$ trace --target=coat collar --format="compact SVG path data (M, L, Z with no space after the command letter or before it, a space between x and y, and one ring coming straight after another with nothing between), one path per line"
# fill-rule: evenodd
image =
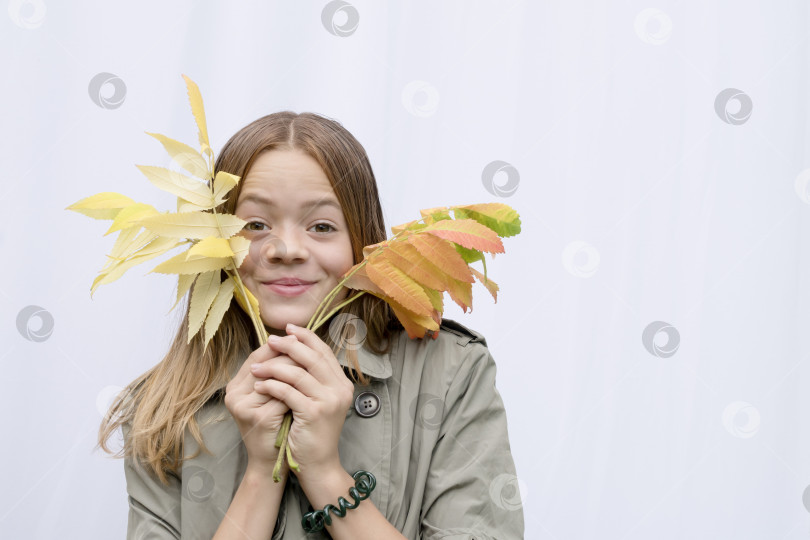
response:
M360 370L363 374L379 379L388 379L392 374L392 368L390 359L392 350L397 346L397 340L392 338L393 341L388 352L381 354L376 354L368 348L367 343L364 342L363 346L357 349L357 358ZM338 362L345 367L351 367L351 363L347 357L347 348L342 348L336 355Z

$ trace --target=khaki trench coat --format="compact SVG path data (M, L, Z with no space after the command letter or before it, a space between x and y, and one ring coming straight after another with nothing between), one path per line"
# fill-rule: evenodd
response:
M444 319L437 339L410 339L403 330L387 355L377 355L364 347L357 351L361 370L372 378L370 386L355 385L355 398L370 391L348 411L338 447L342 464L349 475L362 468L374 474L378 482L369 499L397 530L408 538L429 540L494 539L506 540L523 538L524 520L503 403L495 385L496 367L483 335L449 319ZM211 539L224 516L248 465L246 451L236 424L220 397L214 396L196 415L201 424L214 417L217 421L202 428L203 439L213 455L204 453L183 463L180 478L170 475L170 486L164 486L130 457L124 460L129 507L127 539ZM293 473L289 474L272 539L330 538L327 531L305 535L301 523L302 516L312 509ZM192 455L199 447L187 431L185 455ZM347 365L344 350L336 356L342 365ZM122 429L126 438L128 425Z

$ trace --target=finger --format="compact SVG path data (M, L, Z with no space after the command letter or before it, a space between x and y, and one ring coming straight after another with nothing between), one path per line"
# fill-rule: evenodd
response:
M289 410L289 407L282 401L265 393L259 392L254 389L251 393L251 401L256 404L255 407L260 409L264 414L281 414ZM252 396L256 393L256 397Z
M275 379L266 379L268 380L256 382L256 388L283 402L295 413L302 413L307 407L311 400L305 396L298 390L286 383Z
M253 381L249 381L250 375L250 366L254 363L265 361L279 355L278 351L273 349L266 343L265 343L245 358L236 374L233 378L232 382L233 388L244 393L249 392L252 386Z
M294 335L298 340L307 345L314 350L321 352L322 354L333 353L332 349L316 334L313 331L306 328L294 325L291 323L287 323L286 330L289 335Z
M294 336L287 336L275 342L270 342L270 347L290 357L303 367L310 373L322 384L331 384L334 380L335 376L334 372L325 361L322 361L322 354L318 351L301 342Z
M270 371L274 365L279 364L302 367L301 365L287 355L280 352L277 356L262 362L252 364L250 367L250 374L257 380L262 380L271 376Z
M308 346L312 349L321 353L324 358L333 360L327 363L335 377L345 376L343 369L338 361L332 348L327 344L314 332L304 327L300 327L289 323L286 328L288 335L294 335L300 341Z
M297 365L293 366L290 365L277 363L269 366L264 366L263 373L267 375L267 379L273 379L284 382L295 388L310 399L316 399L322 396L324 392L324 386L320 383L308 372L302 367Z

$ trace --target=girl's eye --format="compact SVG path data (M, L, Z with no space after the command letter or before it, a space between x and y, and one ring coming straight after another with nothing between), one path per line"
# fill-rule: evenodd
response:
M243 227L247 230L252 231L256 231L261 229L255 229L250 226L254 225L264 226L264 224L260 222L252 221L253 222L249 222Z
M336 230L331 224L327 223L318 223L312 226L314 227L323 226L323 227L327 227L332 230ZM323 231L317 231L320 232L327 233L331 231L327 230L324 230L326 231L321 230Z

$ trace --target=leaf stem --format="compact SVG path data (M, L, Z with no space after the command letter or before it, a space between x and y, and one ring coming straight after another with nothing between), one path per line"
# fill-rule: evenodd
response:
M310 330L315 331L319 327L343 306L348 304L355 300L359 297L368 291L361 290L356 294L338 305L330 311L326 316L320 317L318 321L314 324Z

